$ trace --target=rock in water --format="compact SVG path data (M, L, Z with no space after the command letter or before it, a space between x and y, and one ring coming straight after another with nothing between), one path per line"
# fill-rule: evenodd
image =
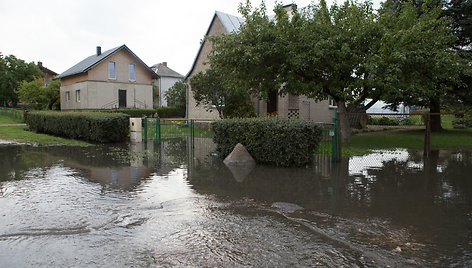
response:
M238 143L230 154L226 157L224 161L225 165L229 168L234 177L237 182L242 182L249 174L254 168L256 164L255 161L242 144Z
M241 143L238 143L230 154L225 158L224 163L228 166L255 166L255 161L253 158L246 149Z

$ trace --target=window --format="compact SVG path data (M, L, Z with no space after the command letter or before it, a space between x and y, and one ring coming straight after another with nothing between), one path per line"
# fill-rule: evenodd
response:
M329 108L337 108L336 102L330 97L328 98L329 104Z
M109 61L108 67L109 75L109 79L116 79L115 62L111 61Z
M66 91L65 94L65 98L66 102L70 101L70 91Z
M76 90L76 101L79 102L80 102L80 90Z
M135 64L129 64L129 80L132 81L136 81L135 72Z

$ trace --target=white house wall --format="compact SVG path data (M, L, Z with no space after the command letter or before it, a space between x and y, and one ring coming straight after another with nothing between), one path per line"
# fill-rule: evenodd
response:
M166 96L165 98L165 94L168 90L170 88L177 82L181 80L180 78L170 77L160 77L159 81L158 79L159 87L160 95L159 93L160 102L160 106L162 107L166 107L168 106Z
M152 85L138 84L116 83L89 81L85 81L61 87L61 110L86 109L107 109L118 108L118 90L126 90L127 93L126 98L127 101L126 108L133 108L152 109ZM76 91L80 89L80 101L76 101ZM70 100L66 101L66 92L70 91Z

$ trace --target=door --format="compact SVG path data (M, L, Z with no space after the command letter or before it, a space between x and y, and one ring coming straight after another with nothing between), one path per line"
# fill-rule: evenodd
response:
M276 90L269 92L269 98L267 104L267 113L270 114L271 114L277 111L277 99L278 95Z
M126 108L127 104L127 100L126 95L127 97L126 90L119 90L118 95L118 100L119 108Z

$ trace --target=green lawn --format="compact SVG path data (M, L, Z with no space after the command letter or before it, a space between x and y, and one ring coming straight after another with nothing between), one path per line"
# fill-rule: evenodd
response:
M24 143L36 143L42 145L69 145L88 146L92 144L82 141L57 137L45 134L41 134L28 131L26 126L4 126L0 128L0 139L19 142Z
M11 117L3 115L0 115L0 124L17 124L24 123L21 120Z

